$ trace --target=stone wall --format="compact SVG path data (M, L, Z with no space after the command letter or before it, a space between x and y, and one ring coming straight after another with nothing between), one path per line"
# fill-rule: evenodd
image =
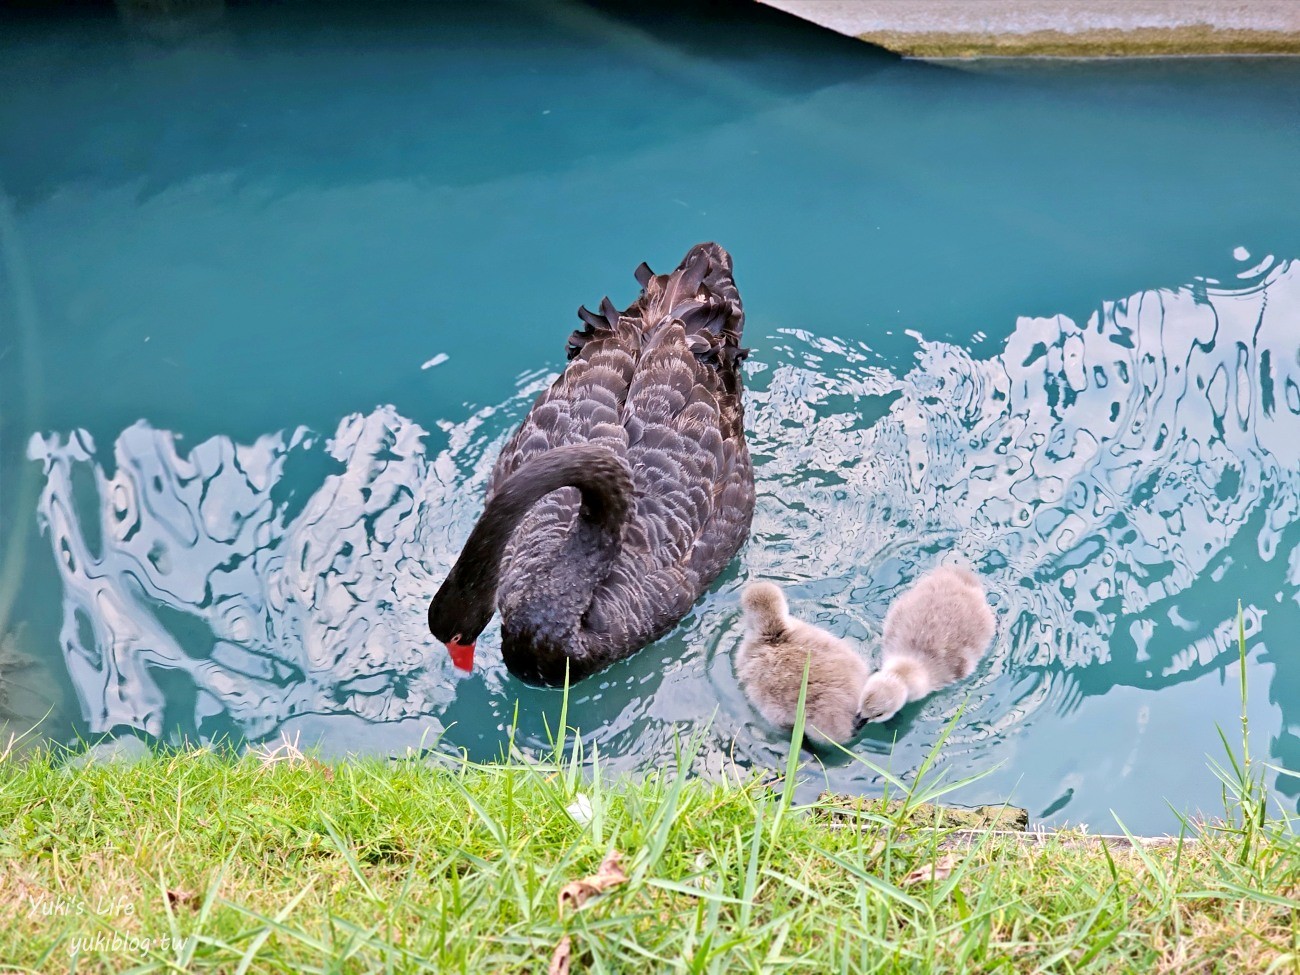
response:
M907 55L922 57L1036 56L1090 57L1237 54L1300 54L1300 0L1057 0L760 0L846 35L872 42Z

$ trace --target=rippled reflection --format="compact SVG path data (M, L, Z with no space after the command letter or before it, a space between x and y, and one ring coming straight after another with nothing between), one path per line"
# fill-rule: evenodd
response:
M113 448L112 469L96 458L95 446L84 432L32 442L30 453L44 461L47 480L39 508L65 587L62 647L93 732L126 726L161 735L168 703L160 675L183 672L195 687L193 730L263 737L295 713L352 713L374 722L439 712L453 692L417 607L432 584L428 566L448 560L452 537L473 513L480 469L468 484L446 457L428 463L420 443L426 432L388 407L345 418L323 446L304 430L265 436L249 446L214 437L182 453L177 436L139 423L122 433ZM303 502L280 488L295 455L322 452L338 464ZM459 431L460 438L472 436L477 421Z
M1295 323L1300 317L1300 272L1269 257L1228 288L1210 280L1105 304L1088 321L1021 319L1000 354L988 359L919 336L916 365L901 378L877 365L868 347L791 329L761 341L750 380L749 415L760 497L751 544L675 635L575 689L572 715L617 768L671 756L675 733L708 725L707 767L772 763L783 751L781 735L763 726L737 689L729 657L739 637L736 590L750 573L784 581L798 610L871 649L892 594L951 550L981 567L1000 617L999 641L973 680L914 707L855 746L866 753L892 750L896 768L912 767L964 699L967 710L946 749L956 770L985 768L1043 714L1065 714L1116 687L1162 688L1224 668L1238 653L1230 640L1236 597L1246 597L1248 633L1296 602L1300 379ZM431 454L425 430L390 407L345 418L327 440L299 428L240 445L220 436L192 446L142 421L121 433L110 454L81 431L31 441L47 475L39 512L64 585L62 647L90 729L259 738L310 715L319 734L343 747L384 747L396 740L361 737L360 726L452 727L446 741L494 755L511 732L522 747L542 747L558 698L510 681L484 636L486 671L460 683L425 627L424 607L479 510L484 482L499 443L549 377L530 375L510 401L441 428L447 444ZM1300 722L1293 695L1274 692L1285 726L1273 750L1285 760ZM845 763L826 772L836 788L870 788L867 770ZM1277 652L1274 681L1296 681L1289 655Z

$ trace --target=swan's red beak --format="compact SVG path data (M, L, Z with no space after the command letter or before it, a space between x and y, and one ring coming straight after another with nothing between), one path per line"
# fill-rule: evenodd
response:
M454 666L461 671L469 672L473 671L473 659L475 647L474 643L463 644L452 641L445 644L449 652Z

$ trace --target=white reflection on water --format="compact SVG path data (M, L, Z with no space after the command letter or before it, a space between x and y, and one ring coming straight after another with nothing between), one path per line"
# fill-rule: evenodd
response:
M1300 309L1300 275L1289 265L1274 267L1250 289L1227 293L1202 285L1186 290L1143 293L1106 306L1082 326L1065 317L1020 320L1000 356L978 361L958 346L921 340L917 366L897 383L884 371L861 369L854 378L825 371L823 363L778 366L766 402L752 410L755 451L768 455L761 476L771 485L755 536L769 542L749 547L750 570L795 579L841 578L854 585L853 599L877 620L893 590L933 564L935 552L951 549L984 567L1014 639L998 666L1057 666L1068 669L1105 664L1112 659L1115 625L1171 600L1212 567L1262 504L1268 509L1255 534L1256 557L1271 562L1300 502L1300 372L1295 321ZM1142 639L1135 658L1151 676L1171 676L1218 656L1225 648L1207 634L1170 659L1151 659ZM863 393L898 393L887 414L867 427L852 409L824 407L832 399Z
M917 363L902 379L876 366L862 344L787 329L752 374L748 419L761 494L753 538L732 570L669 640L581 686L579 722L623 766L669 755L675 725L712 719L707 765L771 761L782 737L759 723L736 690L729 652L738 637L735 592L745 574L782 579L799 611L871 646L890 596L950 550L981 567L1000 615L999 641L972 683L938 695L897 726L905 765L926 747L969 690L974 692L949 752L973 769L1045 706L1060 712L1118 685L1154 688L1189 679L1234 659L1228 613L1205 606L1194 585L1214 585L1243 560L1277 570L1247 614L1249 633L1258 628L1266 596L1294 600L1297 572L1289 568L1300 501L1300 368L1295 323L1300 314L1300 275L1293 264L1264 262L1230 292L1208 282L1106 304L1083 325L1064 318L1019 320L1002 353L981 361L959 346L918 339ZM196 686L193 726L263 737L297 714L356 715L371 723L445 713L458 695L444 654L425 629L425 606L479 509L482 487L498 444L547 378L534 376L512 399L444 429L449 445L428 459L421 429L391 407L345 418L322 448L306 430L265 436L249 446L216 437L182 453L173 434L138 423L118 436L111 473L85 432L32 440L31 454L46 464L40 515L64 580L63 650L91 730L128 726L161 733L166 700L159 673L184 671ZM482 689L460 691L482 705L487 737L501 736L519 688L490 657ZM288 459L324 450L338 465L298 508L283 486ZM839 786L866 785L851 766L839 771ZM858 747L880 751L886 739L869 736Z
M86 432L32 442L30 453L44 461L47 476L39 513L53 547L65 590L62 647L87 720L94 733L124 726L161 734L165 701L156 678L160 669L187 673L197 688L195 728L212 715L225 714L246 737L263 737L295 713L353 713L375 722L438 712L452 696L442 653L429 654L434 644L418 608L435 582L426 565L449 560L451 538L471 515L477 495L447 456L425 461L420 427L388 407L345 418L323 448L343 469L327 476L298 512L286 520L287 500L273 497L290 454L321 449L305 430L266 436L247 446L216 436L181 454L175 435L138 423L122 433L114 446L114 474L106 473ZM93 471L95 498L75 497L74 478L79 467ZM77 512L97 513L99 525L85 526ZM459 431L467 439L479 424L475 420ZM102 541L92 547L86 528ZM486 477L484 464L470 482Z

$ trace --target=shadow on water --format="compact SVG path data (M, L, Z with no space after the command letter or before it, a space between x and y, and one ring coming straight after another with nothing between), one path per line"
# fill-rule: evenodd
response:
M33 43L11 52L6 70L12 78L63 73L40 117L23 112L24 125L0 127L0 156L9 193L25 203L82 180L110 186L149 173L139 192L146 198L199 175L238 171L248 180L271 177L319 187L382 179L416 179L443 186L480 185L532 172L560 172L580 163L698 135L831 85L866 78L899 60L896 55L824 31L799 18L747 0L674 0L649 6L593 0L483 0L470 4L402 0L365 4L347 2L254 4L189 19L129 14L130 0L124 0L121 30L107 17L91 24L95 43L68 45L85 37L86 21L0 15L0 25ZM544 107L582 106L584 126L555 125ZM654 101L628 102L628 84L654 93ZM352 133L384 130L386 139L355 139ZM99 101L104 85L116 92L111 100ZM417 151L435 139L437 154ZM139 120L163 112L153 127ZM448 74L465 82L449 88ZM10 118L25 106L10 104Z

